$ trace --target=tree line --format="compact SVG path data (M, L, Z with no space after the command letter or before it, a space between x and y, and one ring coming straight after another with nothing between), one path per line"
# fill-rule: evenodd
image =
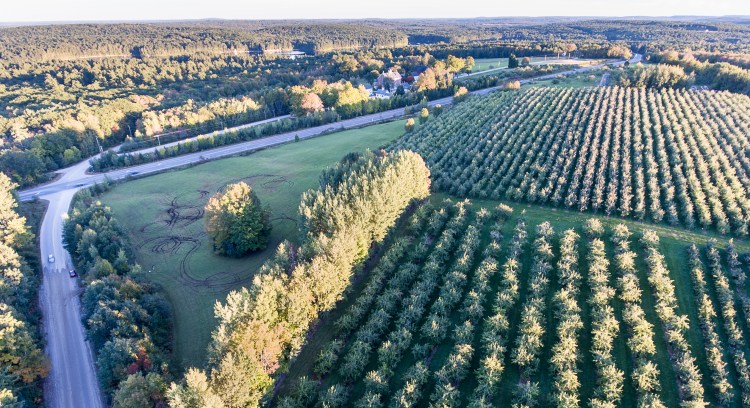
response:
M49 372L50 367L44 352L41 336L40 315L37 298L41 271L33 270L41 267L37 254L32 258L30 254L38 253L34 237L25 218L19 215L18 204L14 191L17 186L4 174L0 173L0 406L43 406L42 382Z
M64 244L72 256L84 286L81 301L83 321L87 336L92 345L96 363L97 377L108 402L116 407L165 406L167 386L175 374L172 358L173 346L172 313L171 306L157 285L139 276L141 268L131 260L130 245L125 230L114 216L111 210L92 196L101 192L107 186L86 190L78 195L63 230Z
M0 29L0 58L9 61L41 61L57 59L82 59L106 57L145 58L153 57L189 55L199 53L213 54L276 51L287 51L297 47L309 52L325 52L346 49L387 47L391 48L406 45L407 37L399 31L368 25L345 23L255 21L222 23L214 22L173 23L169 24L78 24L11 27Z
M750 69L727 62L711 62L707 60L702 61L690 53L685 53L681 55L673 50L668 52L651 54L650 60L661 63L677 66L694 76L696 85L704 85L717 90L725 90L736 93L741 93L746 95L750 95Z
M346 156L337 167L323 173L320 179L320 189L303 193L300 206L300 232L305 239L299 249L282 242L275 254L260 270L250 288L229 293L226 303L217 303L216 312L220 324L213 335L207 372L191 369L183 383L172 387L169 393L172 406L179 407L205 406L208 401L220 401L226 406L254 406L261 402L273 383L273 376L283 372L304 342L308 329L321 313L333 308L341 298L355 270L367 256L373 244L381 243L403 212L413 201L425 198L429 193L429 172L419 156L410 152L397 152L389 154L380 153L354 154Z

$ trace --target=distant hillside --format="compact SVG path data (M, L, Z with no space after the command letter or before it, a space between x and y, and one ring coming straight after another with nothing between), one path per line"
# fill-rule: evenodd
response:
M395 48L418 44L486 42L500 41L548 43L552 42L599 43L610 41L625 41L635 48L645 45L697 50L710 46L711 51L744 52L750 45L750 16L707 17L676 17L664 18L640 17L596 19L589 17L517 17L464 19L354 20L265 21L251 20L221 20L215 19L184 21L66 24L0 23L0 59L12 61L40 61L110 56L142 58L192 55L197 53L218 54L300 50L311 53L377 48Z
M160 56L176 56L203 53L216 54L238 52L286 51L297 48L312 53L365 48L398 47L407 45L407 37L398 30L368 25L344 23L258 22L249 21L241 23L198 22L147 24L83 24L10 27L0 30L0 59L33 61L108 56L124 56L138 58Z

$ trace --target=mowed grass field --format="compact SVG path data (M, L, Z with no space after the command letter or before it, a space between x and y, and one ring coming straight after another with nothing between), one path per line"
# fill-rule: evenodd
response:
M213 161L193 167L131 181L117 186L102 196L101 201L113 208L117 217L128 231L136 260L143 268L143 275L162 286L173 306L175 319L176 359L183 367L204 365L206 349L215 325L214 305L217 300L223 301L229 291L249 285L256 271L283 240L298 241L297 212L301 193L318 185L318 178L322 170L337 163L345 154L356 151L375 150L403 134L404 120L389 123L341 132L266 149L245 156ZM211 196L228 184L244 180L253 188L264 205L270 210L273 228L269 247L264 251L237 260L214 255L206 236L202 217L204 205Z
M565 87L576 88L590 86L599 86L604 71L594 70L595 71L571 75L562 75L558 78L540 80L524 85L526 87L548 87L552 86L559 87Z
M543 57L531 57L531 63L535 65L542 65L546 64L557 65L588 65L601 62L601 60L573 59L565 59L567 58L558 59L550 58L545 60ZM472 69L473 74L474 73L486 71L491 69L504 68L508 66L508 58L490 58L486 59L475 59L475 64ZM523 57L519 57L519 64L523 58Z
M472 72L479 72L497 68L503 68L508 66L508 58L491 58L487 59L475 59L475 63L472 69Z
M591 311L588 302L591 290L586 282L589 265L586 257L589 253L582 227L584 221L590 218L598 218L606 228L605 240L613 286L618 273L614 265L614 245L611 241L611 229L618 224L625 224L632 234L630 248L637 253L636 263L646 318L653 326L656 355L654 360L658 367L662 401L668 406L679 406L679 396L676 386L676 374L670 361L663 329L656 313L654 295L646 276L645 254L638 240L645 229L655 230L660 238L660 251L664 256L675 287L679 313L688 316L690 328L687 338L693 355L703 376L703 387L706 391L706 401L716 405L715 395L710 384L710 371L707 365L697 306L688 264L687 249L692 242L702 249L710 239L715 238L721 248L728 242L727 238L711 232L693 231L612 217L601 216L534 205L508 203L514 210L513 217L503 226L502 254L499 259L501 265L506 259L506 249L512 235L516 219L520 216L525 217L530 243L536 236L534 231L537 225L549 220L558 238L566 229L573 228L581 235L578 245L579 255L578 269L583 277L578 301L584 326L580 331L579 342L580 359L578 365L582 406L591 398L596 386L596 370L591 353ZM334 322L346 313L368 282L367 276L357 282L346 299L324 318L293 364L278 390L277 399L292 394L298 377L305 376L321 381L317 389L323 391L336 384L340 386L346 384L339 371L356 335L344 336L345 345L336 364L330 374L319 377L313 372L321 350L333 340L342 337ZM549 365L553 345L556 340L556 320L554 316L552 294L559 289L555 269L552 270L545 314L548 323L543 339L539 377L534 377L540 383L542 400L549 402L554 378ZM612 301L621 330L614 343L613 356L618 367L626 373L621 402L622 406L635 406L637 398L630 375L634 367L626 343L629 335L622 320L622 302L617 298ZM509 350L504 359L506 366L494 405L509 406L519 378L517 367L512 363L509 355L516 347L517 328L520 322L520 307L516 307L510 314ZM454 346L454 339L449 335L430 352L427 365L430 377L418 406L426 406L435 387L435 373L447 360ZM403 377L416 361L409 348L396 368L381 401L386 406L394 394L403 385ZM458 387L461 397L461 406L465 406L477 383L473 373L479 366L482 327L480 325L472 347L477 351L472 359L468 377ZM521 260L522 267L517 275L521 286L519 306L528 295L528 284L534 252L528 246ZM348 386L348 402L353 405L364 393L365 387L361 381L356 380ZM494 277L485 306L485 313L491 313L491 305L499 288L499 277ZM500 201L488 200L471 200L472 211L495 208ZM377 349L380 343L376 343L364 372L378 369ZM431 200L436 207L445 199L460 200L447 194L439 193L432 196ZM454 327L463 322L461 314L455 311L451 315L451 334ZM488 226L484 226L479 253L489 243ZM750 249L748 242L735 240L735 246L741 253ZM559 244L556 237L553 244L555 256L552 266L556 268L559 255ZM728 368L732 384L739 389L731 362ZM723 344L727 344L726 335L719 324L719 333ZM397 328L391 323L382 338ZM716 293L711 291L712 299L717 306ZM474 266L482 259L481 255L475 258ZM417 330L413 333L416 340L420 337ZM445 265L452 265L455 259L450 259ZM464 296L469 287L468 283L463 289ZM364 327L367 317L357 327Z

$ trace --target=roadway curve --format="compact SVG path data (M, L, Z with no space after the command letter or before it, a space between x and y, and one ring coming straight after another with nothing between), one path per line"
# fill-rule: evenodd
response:
M68 265L73 265L62 244L62 224L76 191L106 180L123 180L136 174L140 177L212 159L225 157L293 141L297 135L302 140L320 135L328 131L363 126L403 116L403 109L395 109L380 113L363 116L325 125L185 155L145 164L98 174L87 174L88 160L58 171L60 175L55 181L18 192L22 202L37 198L49 201L49 206L42 223L40 233L40 249L44 261L50 253L54 255L56 263L45 266L40 296L47 342L46 349L52 365L51 372L45 385L45 396L48 406L55 408L103 407L100 389L97 380L92 352L83 330L79 300L80 289L76 279L71 279L67 273ZM579 73L599 68L608 64L600 64L519 81L525 83L567 74ZM429 102L430 106L452 104L452 96ZM500 86L473 91L472 95L482 95L498 90ZM631 63L640 62L640 55L636 54ZM625 61L618 61L608 65L621 65ZM236 130L231 128L220 132Z

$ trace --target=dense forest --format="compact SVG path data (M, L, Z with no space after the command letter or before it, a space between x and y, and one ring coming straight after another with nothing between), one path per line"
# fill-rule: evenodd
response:
M50 367L44 352L41 329L38 324L41 318L37 296L41 278L41 267L37 245L32 228L31 221L20 215L17 201L13 191L17 186L6 176L0 173L0 361L2 366L0 370L0 406L38 406L42 400L42 381L48 374Z
M624 20L588 20L568 22L541 22L523 25L508 19L448 20L372 20L333 22L319 21L309 22L229 21L211 20L191 22L151 24L90 24L12 27L0 28L0 60L23 63L56 60L102 58L141 58L182 56L200 53L215 54L228 54L299 50L311 53L370 48L398 48L408 45L508 41L539 44L567 41L580 45L621 41L635 48L642 46L690 48L694 51L741 51L750 46L748 36L750 29L746 25L724 22L705 23L672 21Z
M78 59L170 57L198 54L229 54L300 50L310 53L320 53L339 50L371 48L393 48L407 45L407 39L404 33L375 26L350 23L292 23L249 22L222 23L108 24L53 25L16 27L0 29L0 59L22 63L55 60Z

